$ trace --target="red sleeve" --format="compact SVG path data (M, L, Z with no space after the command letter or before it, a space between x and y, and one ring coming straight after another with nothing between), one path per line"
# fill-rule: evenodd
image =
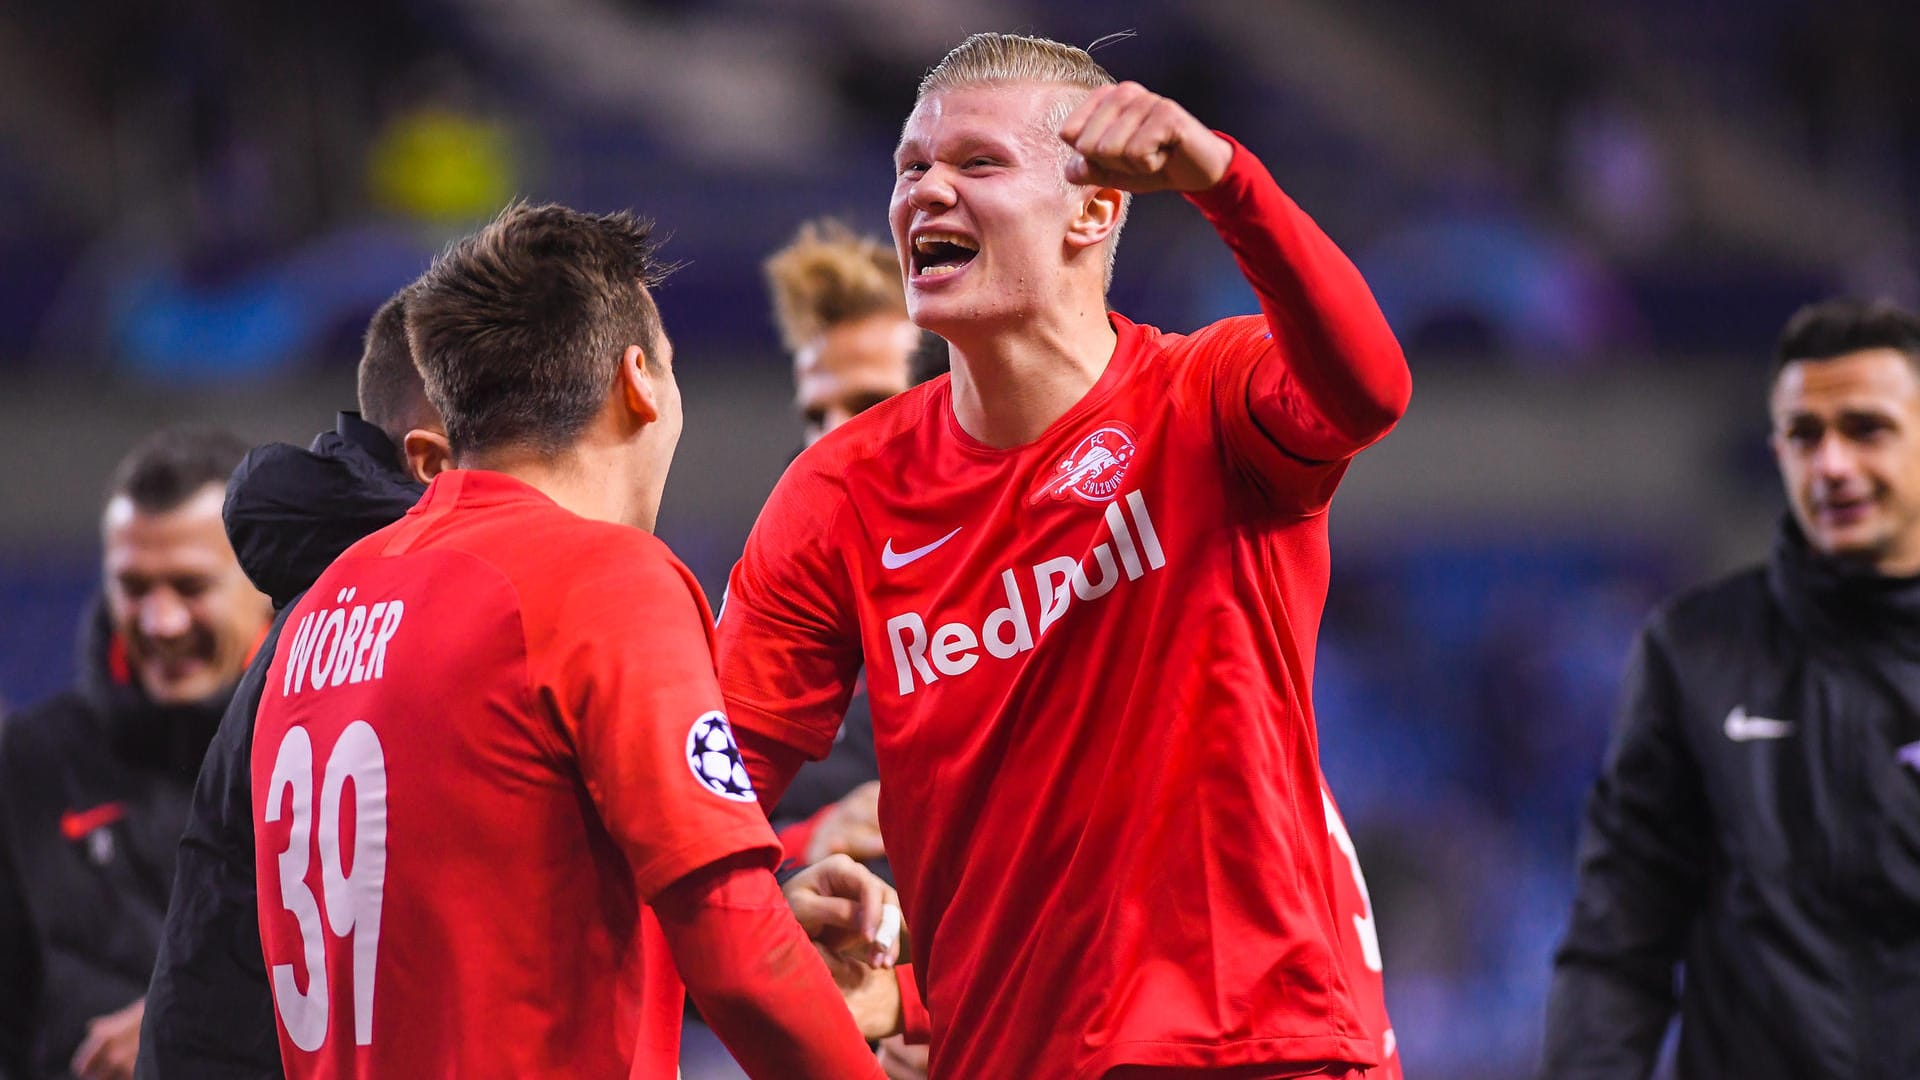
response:
M1187 196L1223 237L1259 298L1265 322L1260 338L1241 342L1220 400L1230 427L1263 443L1305 466L1343 461L1384 435L1405 411L1411 390L1410 375L1402 351L1359 272L1331 240L1281 190L1258 158L1236 142L1228 171L1214 188ZM1259 451L1250 445L1258 464L1287 468L1283 463L1259 460Z
M564 590L552 603L527 611L531 686L557 721L560 735L609 834L629 860L643 901L693 870L740 852L752 852L766 868L777 863L779 847L749 785L723 710L712 654L711 623L693 577L657 541L638 533L631 542L610 543L599 559L566 575Z
M837 804L830 803L806 819L796 822L776 831L783 849L783 861L789 861L805 865L807 850L818 827L824 818Z
M908 1044L924 1044L931 1041L931 1019L917 984L917 977L912 964L900 964L895 968L901 999L903 1038Z
M760 514L732 574L717 629L720 681L732 719L744 733L785 746L817 761L829 752L862 666L857 620L846 564L835 546L835 529L846 500L830 450L840 443L831 440L809 449L787 470ZM762 800L770 809L777 795Z
M654 904L676 965L702 1016L753 1080L858 1080L883 1076L874 1056L861 1037L828 972L794 920L771 874L757 866L733 860L698 872L664 890Z
M739 748L764 814L770 817L806 758L799 750L758 733L752 727L743 727L739 732ZM810 822L817 823L817 815Z

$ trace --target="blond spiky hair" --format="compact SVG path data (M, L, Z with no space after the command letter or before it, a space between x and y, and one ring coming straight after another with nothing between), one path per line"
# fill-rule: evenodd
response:
M995 82L1059 82L1094 89L1117 81L1086 50L1045 38L1001 33L977 33L966 38L930 70L919 85L916 101L936 92L961 86Z
M839 220L825 219L804 223L792 241L765 260L763 268L773 297L774 313L785 348L792 353L830 327L878 313L894 313L906 317L903 276L892 247L873 238L859 236Z

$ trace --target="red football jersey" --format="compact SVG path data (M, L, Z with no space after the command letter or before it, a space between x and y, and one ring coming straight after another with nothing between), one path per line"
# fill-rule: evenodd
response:
M1371 900L1355 847L1332 795L1322 779L1322 789L1333 856L1334 906L1338 921L1347 974L1363 1024L1375 1040L1382 1056L1381 1064L1367 1074L1369 1080L1403 1080L1397 1042L1385 1004L1382 958Z
M933 1029L933 1075L951 1077L1093 1078L1120 1064L1186 1067L1380 1062L1342 955L1353 928L1334 909L1336 864L1323 800L1310 695L1314 647L1330 573L1325 510L1352 452L1392 423L1350 422L1404 408L1406 364L1357 271L1240 147L1224 181L1194 201L1233 249L1266 312L1178 336L1111 315L1119 340L1104 373L1086 395L1030 444L999 450L972 439L955 419L949 378L936 379L864 413L802 453L775 489L732 576L719 628L721 683L742 738L771 739L816 758L827 752L856 674L864 662L883 792L881 817Z
M658 1077L674 1077L683 993L647 900L691 871L743 850L776 861L778 846L747 782L720 703L705 601L690 574L657 539L639 530L577 518L528 485L496 472L445 472L406 518L349 548L300 601L279 640L253 736L253 783L262 941L276 1001L283 1058L291 1077Z

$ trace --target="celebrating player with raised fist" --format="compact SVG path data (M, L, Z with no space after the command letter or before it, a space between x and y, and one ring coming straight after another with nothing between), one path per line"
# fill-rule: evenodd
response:
M770 806L802 760L826 753L858 672L866 667L882 786L881 821L907 912L917 979L900 979L910 1020L916 982L931 1016L933 1077L1342 1077L1390 1060L1377 986L1351 969L1372 930L1335 899L1359 878L1322 788L1310 692L1315 642L1328 582L1327 505L1352 456L1388 432L1407 406L1410 377L1398 346L1354 266L1280 190L1254 154L1166 99L1113 79L1082 50L1039 39L986 33L967 39L927 75L899 143L890 218L912 319L950 342L953 373L872 408L802 453L775 490L733 575L719 634L721 684L756 793ZM1181 191L1232 249L1264 312L1174 335L1109 312L1104 301L1114 251L1132 193Z

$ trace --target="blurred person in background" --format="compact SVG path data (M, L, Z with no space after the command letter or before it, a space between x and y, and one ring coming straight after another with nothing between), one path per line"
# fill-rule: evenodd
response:
M199 773L173 879L173 890L147 997L137 1076L189 1080L281 1077L270 987L260 955L249 759L255 715L286 612L335 557L365 536L403 517L447 459L445 428L426 395L407 343L404 290L381 306L367 328L357 374L358 412L339 412L334 429L316 435L307 449L277 442L251 450L233 474L224 509L226 533L243 571L281 614L240 681Z
M1541 1076L1555 1080L1636 1080L1652 1073L1671 1019L1679 1014L1678 1071L1683 1080L1920 1077L1920 745L1920 316L1883 304L1829 301L1794 314L1778 342L1770 394L1771 442L1789 505L1766 563L1672 599L1648 619L1635 645L1611 746L1586 808L1572 921L1555 961Z
M1254 155L1166 98L1112 79L1085 51L1039 39L985 33L965 40L924 81L899 145L891 221L913 321L950 342L954 374L875 406L802 454L776 487L733 574L720 630L722 682L756 789L775 802L803 759L824 757L864 665L883 783L881 816L931 1003L935 1077L1346 1077L1386 1059L1344 968L1342 936L1357 932L1334 911L1336 864L1318 774L1309 691L1315 633L1327 583L1325 509L1351 457L1384 435L1405 409L1410 378L1398 346L1353 265L1282 192ZM1166 334L1107 312L1112 249L1131 193L1185 192L1235 254L1267 315L1218 322L1190 336Z
M102 520L102 600L86 622L76 688L10 717L0 734L0 1039L0 1061L19 1078L119 1079L133 1074L146 991L196 773L236 682L260 643L271 616L270 603L243 574L220 523L226 480L247 447L225 431L180 428L160 431L136 446L115 470Z
M691 575L652 533L682 420L671 345L649 291L661 274L646 222L519 203L438 258L406 299L409 344L454 455L410 514L341 553L294 606L260 698L251 763L262 948L272 977L283 1063L291 1076L466 1074L673 1077L686 993L756 1079L882 1075L770 872L780 851L735 752L714 674L711 616ZM847 917L884 967L892 950L872 941L891 890L868 874L871 885Z

